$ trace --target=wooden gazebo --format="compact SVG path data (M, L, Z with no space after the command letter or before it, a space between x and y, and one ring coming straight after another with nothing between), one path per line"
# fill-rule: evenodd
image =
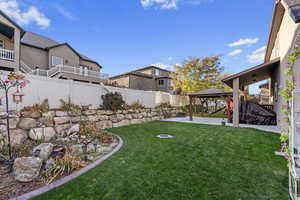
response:
M190 103L189 110L190 121L194 120L193 119L193 111L192 107L193 101L195 98L203 99L206 100L210 98L222 98L226 99L227 103L227 108L228 118L230 118L230 105L232 105L232 102L233 92L223 90L219 89L211 88L212 89L208 89L193 93L190 93L188 94Z

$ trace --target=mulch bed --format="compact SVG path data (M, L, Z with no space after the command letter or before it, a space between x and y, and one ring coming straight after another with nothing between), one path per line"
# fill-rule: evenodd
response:
M45 185L41 180L36 180L32 182L28 183L21 183L15 180L11 174L0 175L0 200L7 200L21 195L32 191L41 187Z

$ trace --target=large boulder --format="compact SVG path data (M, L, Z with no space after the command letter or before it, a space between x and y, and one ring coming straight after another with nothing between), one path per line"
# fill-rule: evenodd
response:
M97 129L101 129L112 128L113 126L113 125L112 121L108 120L104 120L106 121L101 121L96 123L96 127Z
M139 124L144 122L140 119L132 119L131 122L131 124Z
M50 143L43 143L39 145L33 149L33 155L36 157L38 157L44 161L46 161L49 157L51 154L53 150L54 145Z
M56 125L69 123L71 119L70 117L56 117L55 116L54 121Z
M19 121L18 127L24 130L31 130L29 129L33 128L37 126L37 121L35 119L29 118L21 118L20 123Z
M24 182L30 182L37 178L39 175L40 170L42 165L42 159L34 157L22 157L18 158L14 161L13 170L14 177L17 181Z
M43 118L44 117L48 117L51 118L55 117L55 111L50 111L42 113Z
M27 140L28 136L27 137L27 132L21 129L13 129L15 130L10 130L10 134L11 144L13 147L23 144Z
M32 128L29 133L29 137L33 140L44 140L42 141L47 142L49 141L55 137L56 133L53 127L47 127L43 128Z
M15 129L16 128L19 121L19 118L11 118L10 117L9 122L10 129Z
M85 113L83 114L88 115L94 115L98 112L95 110L87 110L83 112Z
M131 124L130 120L124 119L126 120L123 120L119 122L113 124L113 127L116 127L127 126Z

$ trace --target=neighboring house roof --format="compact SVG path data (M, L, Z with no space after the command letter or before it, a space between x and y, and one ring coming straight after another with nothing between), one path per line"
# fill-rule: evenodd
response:
M271 55L274 47L278 32L279 32L281 26L285 11L285 9L281 2L281 0L277 0L279 1L276 1L273 13L272 21L269 33L269 37L268 41L267 48L265 56L265 62L271 61L270 60Z
M212 88L204 90L197 92L193 93L189 93L188 96L203 97L209 98L210 97L215 97L228 96L232 96L233 94L233 92L220 89Z
M67 43L59 43L47 37L37 34L30 32L26 32L21 41L22 44L27 45L33 47L39 48L45 50L49 50L49 49L57 47L66 45L67 46L76 54L83 60L84 60L95 63L96 64L101 68L103 67L100 64L84 55L77 52L72 46Z
M171 73L171 71L165 69L155 66L151 66L153 65L149 66L135 70L136 71L140 71L149 69L153 68L157 69Z
M5 18L15 26L21 31L21 38L23 36L25 32L22 28L21 26L20 26L16 23L2 11L0 9L0 15L1 15Z
M153 68L157 69L171 73L171 71L167 70L154 66L148 66L143 68L142 68L134 70L134 71L129 72L118 75L111 77L110 78L110 79L114 79L126 76L133 75L139 76L147 78L157 78L155 79L164 78L171 78L167 76L161 76L151 75L144 73L140 72L140 71L149 69Z
M146 78L152 79L154 77L151 75L135 71L130 71L132 72L125 73L108 78L112 80L114 79L118 79L119 78L128 76L133 75Z

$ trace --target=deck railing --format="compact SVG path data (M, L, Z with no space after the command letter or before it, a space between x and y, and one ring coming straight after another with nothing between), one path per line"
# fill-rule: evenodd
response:
M13 50L9 50L1 48L0 49L0 59L8 60L10 61L14 61L15 59L15 52Z

